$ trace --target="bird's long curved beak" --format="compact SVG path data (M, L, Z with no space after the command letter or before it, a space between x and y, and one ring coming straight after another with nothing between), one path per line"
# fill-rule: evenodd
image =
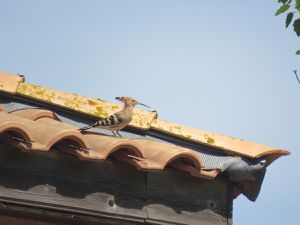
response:
M152 108L142 103L138 102L138 104L144 106L148 108Z

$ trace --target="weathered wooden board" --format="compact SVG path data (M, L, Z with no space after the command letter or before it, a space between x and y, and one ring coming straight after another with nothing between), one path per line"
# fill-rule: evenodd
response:
M6 204L1 203L4 204L0 208L0 224L3 225L140 225L145 223L137 222L112 219L100 217L81 215L69 213L67 214L63 212L57 211L52 211L43 209L35 208L31 208L24 206L19 206L12 204L4 203Z
M42 153L38 152L28 153L11 148L7 149L0 147L0 198L5 199L12 199L21 201L27 204L40 205L53 208L57 208L80 212L95 213L104 216L111 214L116 217L121 218L123 217L143 220L146 216L146 209L143 208L145 204L146 184L146 173L141 173L134 168L120 163L115 163L108 160L102 163L82 161L71 155L54 152Z
M186 173L170 170L159 172L145 172L139 171L129 165L108 160L101 162L82 161L71 155L53 151L45 153L39 152L23 152L8 145L0 145L0 202L24 205L75 214L104 218L117 219L134 223L169 224L201 224L205 225L226 224L232 202L228 197L228 183L223 180L206 180L194 177Z
M148 173L148 200L149 204L147 208L148 218L154 221L168 221L176 223L198 224L201 220L201 225L216 224L227 224L227 182L220 180L205 180L190 176L188 174L180 172L175 173L170 171L166 171L159 173Z

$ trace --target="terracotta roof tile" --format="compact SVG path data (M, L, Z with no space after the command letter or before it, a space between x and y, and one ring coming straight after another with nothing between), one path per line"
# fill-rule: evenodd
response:
M50 111L39 109L24 109L10 113L0 112L0 140L4 142L18 147L26 151L49 151L54 148L77 156L84 160L105 160L110 157L133 165L142 170L160 171L169 166L186 171L195 176L210 178L214 177L220 172L216 170L210 171L202 171L203 163L198 153L188 149L158 142L150 140L138 139L134 140L97 134L92 132L80 133L77 127L59 121L54 113Z
M8 93L15 94L17 89L19 85L23 80L24 79L18 76L13 75L6 73L0 72L0 91L6 92Z
M31 98L40 101L66 108L86 114L97 117L106 117L116 112L121 110L122 106L105 101L105 100L89 98L75 94L62 92L60 91L26 83L21 83L17 90L17 94ZM133 119L129 125L142 129L149 129L153 119L156 117L156 113L144 110L134 109Z
M169 122L157 119L157 114L149 111L135 109L133 119L129 125L142 130L154 130L165 133L171 136L175 136L179 138L209 146L217 150L231 154L240 155L251 158L257 158L262 156L266 156L270 163L271 162L281 156L290 154L289 152L279 148L267 146L223 135L197 129L195 129ZM0 91L6 92L33 99L37 101L43 102L65 108L71 110L97 117L102 116L107 116L120 110L121 106L103 100L90 98L78 95L55 90L26 83L22 83L22 78L5 73L0 73ZM36 112L36 115L32 115L28 112L28 118L37 116L37 118L41 117L40 122L47 123L56 123L52 120L48 120L47 118L51 118L51 112ZM68 129L70 125L61 125ZM48 113L48 117L42 113Z
M251 142L245 140L227 136L198 129L188 127L165 121L155 119L151 125L151 128L155 130L180 137L189 140L200 143L205 145L212 146L221 150L248 157L252 158L256 158L267 155L274 155L272 154L281 155L288 155L289 153L288 151L277 148Z

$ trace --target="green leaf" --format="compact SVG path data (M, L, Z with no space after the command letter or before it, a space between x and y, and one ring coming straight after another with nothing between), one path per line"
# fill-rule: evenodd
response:
M287 14L286 21L286 28L289 26L293 18L294 14L294 13L291 12Z
M300 0L296 0L295 2L295 4L296 2L295 7L298 11L300 14Z
M293 25L294 27L294 31L296 32L297 36L300 36L300 18L298 18L298 19L294 21Z
M278 0L278 3L283 3L284 4L289 0Z
M289 9L290 7L290 5L288 4L284 5L283 5L276 11L275 16L277 16L283 13Z
M297 50L296 53L298 55L300 55L300 50Z

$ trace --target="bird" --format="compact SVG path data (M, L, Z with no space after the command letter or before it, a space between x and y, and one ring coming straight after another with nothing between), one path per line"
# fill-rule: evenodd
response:
M150 108L150 107L142 103L141 103L134 99L130 97L117 97L114 99L116 99L124 103L124 106L122 110L111 115L107 117L102 117L96 122L92 124L85 127L79 128L80 132L86 131L86 130L97 127L102 128L109 130L113 131L112 132L115 136L117 135L121 137L122 136L118 132L123 129L125 127L131 122L133 113L133 110L136 105L142 105L148 108Z

